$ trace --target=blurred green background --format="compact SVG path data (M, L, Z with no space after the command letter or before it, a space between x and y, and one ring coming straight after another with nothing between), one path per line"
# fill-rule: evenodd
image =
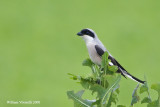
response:
M36 100L41 101L41 104L33 105L28 105L34 107L73 107L73 102L67 98L66 91L71 90L77 91L83 89L74 81L70 80L67 74L68 73L83 75L90 73L90 69L81 65L82 61L86 58L88 58L88 53L84 41L75 34L84 28L91 28L96 32L100 39L114 57L133 75L143 80L145 74L148 80L149 84L159 82L160 72L159 70L160 60L160 1L156 0L148 1L150 0L136 0L132 1L120 0L104 0L100 1L86 0L68 0L64 1L52 0L0 0L0 107L9 107L13 106L18 107L22 107L27 105L21 105L6 104L6 101L27 101L29 100L34 101ZM131 94L137 83L129 79L125 79L123 78L120 83L120 87L119 104L123 104L129 107L131 100ZM156 93L153 92L151 96L156 99ZM139 102L136 107L142 107ZM92 96L83 96L86 98Z

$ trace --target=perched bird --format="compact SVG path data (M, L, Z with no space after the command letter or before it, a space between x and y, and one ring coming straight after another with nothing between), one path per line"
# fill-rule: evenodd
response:
M97 36L95 32L91 29L85 28L87 29L82 29L81 31L77 33L77 35L82 37L86 44L89 54L91 60L94 64L101 65L102 58L102 54L103 56L104 52L108 52L109 56L108 59L109 59L112 61L108 64L112 66L113 65L117 66L118 68L117 73L121 73L121 75L123 75L126 79L126 75L128 78L132 78L131 79L140 83L144 84L145 81L143 81L133 76L124 69L116 60L109 52L102 43Z

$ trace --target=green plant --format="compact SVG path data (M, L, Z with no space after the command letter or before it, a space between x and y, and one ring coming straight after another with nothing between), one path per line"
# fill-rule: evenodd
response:
M72 74L68 73L71 77L71 79L76 80L81 84L84 89L76 93L73 92L75 91L69 91L67 92L68 98L73 100L74 102L74 106L77 107L96 107L94 106L101 107L112 107L110 106L114 103L118 107L127 107L123 105L117 105L119 90L119 83L121 79L121 75L115 72L118 70L117 66L110 66L109 64L110 60L108 58L108 54L106 51L102 57L102 61L101 66L98 66L96 65L89 59L84 60L82 64L84 65L82 66L87 66L91 68L92 71L90 75L85 77L83 76L79 76ZM146 92L148 93L148 97L146 97L141 101L142 105L144 103L148 103L148 107L160 107L159 104L160 106L159 99L160 99L158 96L158 100L152 101L148 90L149 89L146 81L145 84L140 87L140 94ZM139 83L136 88L134 90L132 96L131 106L132 106L138 102L139 100L140 102L140 98L138 95L137 91L139 87ZM83 93L84 95L85 90L89 90L92 92L92 96L95 92L96 94L96 98L92 100L84 99L82 97ZM153 84L151 88L157 91L158 91L160 97L160 84ZM154 106L157 105L159 106Z
M141 104L147 103L147 107L160 107L160 84L158 83L156 83L151 85L151 89L152 89L158 92L158 98L157 99L152 101L149 91L149 86L148 88L147 79L145 83L145 84L142 85L139 90L139 94L146 93L147 93L147 96L145 97L141 100ZM131 106L132 106L138 102L139 100L140 102L140 98L137 92L139 85L139 83L136 88L134 90L132 95L132 99Z

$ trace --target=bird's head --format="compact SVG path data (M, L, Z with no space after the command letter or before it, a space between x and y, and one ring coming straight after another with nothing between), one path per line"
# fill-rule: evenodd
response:
M89 42L93 41L96 37L96 36L95 32L91 29L85 28L87 29L82 29L81 31L77 33L77 35L82 37L85 41L85 42Z

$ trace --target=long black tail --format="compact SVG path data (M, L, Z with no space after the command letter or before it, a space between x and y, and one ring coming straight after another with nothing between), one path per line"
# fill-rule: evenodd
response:
M127 77L137 82L144 84L146 82L144 81L143 81L133 76L129 73L127 71L121 70L121 74L125 77Z
M124 69L118 62L119 61L117 61L111 56L107 57L110 59L113 64L114 65L118 67L117 73L121 73L121 75L122 75L126 78L127 77L137 82L144 84L146 82L144 81L143 81L133 76Z

